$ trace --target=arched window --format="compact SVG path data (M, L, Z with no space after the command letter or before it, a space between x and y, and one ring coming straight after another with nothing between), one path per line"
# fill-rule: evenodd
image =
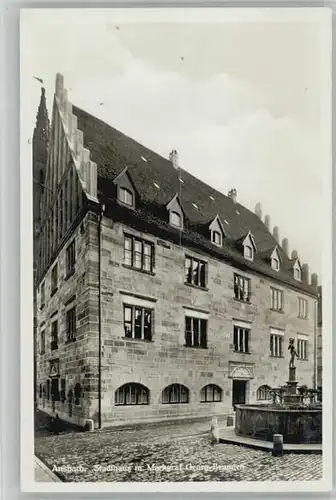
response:
M212 241L215 245L220 246L222 246L222 234L218 231L212 231Z
M75 395L75 405L80 405L81 391L81 385L78 383L76 383L74 391Z
M123 187L120 187L119 190L119 201L127 205L132 206L134 205L133 194L131 191Z
M171 211L170 214L170 221L171 225L181 228L182 226L182 215L179 213L175 211Z
M122 386L116 390L115 395L115 405L149 405L149 389L141 384L135 383L129 383Z
M162 404L183 403L188 403L189 401L189 389L183 385L179 384L172 384L164 389L162 393Z
M207 385L201 389L201 402L220 402L222 399L222 389L218 386L214 384L210 384L208 385Z
M272 388L267 385L263 385L258 388L256 395L257 400L269 400L271 399L271 395L270 393L271 389Z

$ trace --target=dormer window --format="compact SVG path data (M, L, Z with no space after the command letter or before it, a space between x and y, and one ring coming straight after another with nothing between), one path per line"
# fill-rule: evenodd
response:
M136 192L135 187L128 171L128 167L124 167L126 168L114 179L114 183L116 186L116 193L117 199L120 204L125 205L129 207L135 207L135 198Z
M245 259L252 261L254 260L254 255L257 249L254 240L252 233L249 231L247 235L239 241L243 248L243 254Z
M271 263L272 269L273 269L277 271L279 271L280 268L280 264L278 259L277 258L273 258L271 259Z
M167 205L166 208L169 214L169 224L174 227L176 228L183 229L184 217L183 211L178 198L178 197L177 193Z
M218 215L214 219L209 226L211 241L214 245L221 247L222 247L223 243L223 239L225 235L224 230L222 224Z
M181 228L182 226L182 218L181 214L175 211L171 211L170 214L170 224L177 227Z
M301 281L302 277L301 266L299 261L298 258L294 264L293 269L293 275L295 280L300 281Z
M218 231L213 231L212 234L212 242L216 245L218 246L222 246L222 234Z
M245 245L244 250L244 257L250 260L253 260L253 247L248 245Z
M119 190L119 201L127 205L132 206L134 205L133 198L133 193L129 190L126 188L120 187Z

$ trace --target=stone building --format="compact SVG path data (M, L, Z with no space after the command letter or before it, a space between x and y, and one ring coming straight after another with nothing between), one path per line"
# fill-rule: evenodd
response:
M286 383L288 362L287 347L290 336L295 338L298 352L297 371L299 384L313 385L316 341L315 310L317 295L317 275L309 276L308 266L300 262L297 251L288 256L288 240L279 241L279 230L275 227L271 233L269 215L263 220L259 203L254 214L239 203L235 188L226 196L202 182L180 167L176 150L166 159L70 103L63 85L63 77L57 74L49 140L38 144L47 159L41 171L41 183L35 185L35 199L41 209L35 212L38 245L36 290L37 294L37 393L38 407L48 413L55 412L63 419L81 425L92 419L96 427L126 423L230 414L235 403L269 400L269 389ZM36 132L48 118L41 112L37 118ZM44 90L40 106L44 109Z

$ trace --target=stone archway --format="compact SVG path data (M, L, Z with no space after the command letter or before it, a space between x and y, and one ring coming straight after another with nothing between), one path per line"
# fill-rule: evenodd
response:
M250 371L247 367L243 366L238 366L234 368L233 369L230 376L231 376L231 378L242 380L250 380L252 377L252 375Z

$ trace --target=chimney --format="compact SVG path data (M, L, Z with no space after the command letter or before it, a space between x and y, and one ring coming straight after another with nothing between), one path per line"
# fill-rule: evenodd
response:
M291 254L291 259L297 259L298 257L298 252L295 250L293 250Z
M279 242L279 230L278 226L275 226L273 229L273 236L277 242L278 244Z
M267 214L265 217L265 222L264 222L267 229L270 230L270 228L271 220L270 215Z
M282 248L286 255L288 256L289 254L289 242L287 238L283 238L282 241Z
M318 286L318 275L315 273L314 272L311 276L311 284L312 286L317 288Z
M169 159L175 169L178 169L179 167L179 161L178 154L177 150L172 150L169 155Z
M257 203L255 206L255 214L260 218L258 219L262 219L262 208L261 203Z
M234 188L232 189L228 192L228 197L230 197L235 204L237 201L237 190Z

